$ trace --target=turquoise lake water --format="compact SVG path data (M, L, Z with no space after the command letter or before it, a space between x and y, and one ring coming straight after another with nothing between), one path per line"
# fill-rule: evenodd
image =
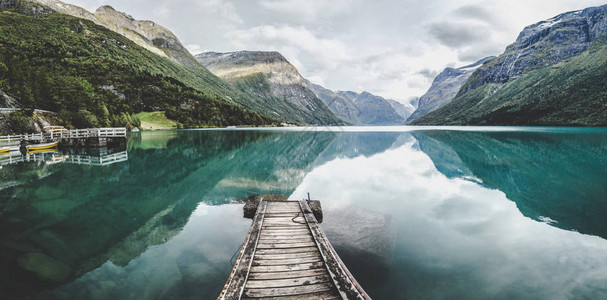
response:
M607 299L607 129L490 127L486 128L354 127L346 128L310 128L161 131L130 134L126 149L105 149L88 152L41 153L25 157L0 156L0 299L215 299L224 284L251 221L242 217L242 197L277 192L293 199L303 199L308 192L322 203L324 214L323 229L346 265L372 298L381 299Z

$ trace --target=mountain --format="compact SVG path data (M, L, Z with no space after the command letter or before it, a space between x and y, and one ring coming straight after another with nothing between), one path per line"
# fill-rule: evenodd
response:
M383 98L366 92L358 93L350 91L342 91L334 92L319 85L314 84L308 81L308 86L338 117L352 125L402 125L404 122L414 110L413 106L403 104L397 101Z
M142 21L133 19L130 15L117 11L110 6L102 6L92 13L80 7L62 2L57 0L31 0L49 7L55 11L76 17L90 20L98 24L123 35L139 45L156 54L176 62L192 66L197 64L196 60L182 44L176 36L169 30L151 21Z
M358 116L362 123L368 125L391 125L404 124L406 119L396 112L392 105L385 99L379 96L374 95L367 92L357 93L349 91L347 92L339 92L337 93L352 101L360 111Z
M233 104L231 99L237 99L242 96L230 86L200 65L189 66L173 62L148 51L122 35L87 20L55 12L47 6L27 1L1 0L0 8L0 71L0 90L17 100L23 108L30 109L35 108L53 111L64 121L61 125L77 127L133 126L137 122L130 117L135 113L143 111L166 111L166 116L181 123L184 127L221 126L247 124L271 124L278 120L247 111Z
M407 120L415 110L416 108L411 104L406 105L398 101L390 99L385 99L392 107L398 115L400 115L403 119Z
M230 83L248 97L242 101L236 101L245 108L272 116L282 118L286 121L305 124L340 125L344 122L336 116L308 87L305 80L294 67L279 52L246 51L224 53L208 52L195 55L198 61L216 75Z
M242 97L231 86L214 75L200 64L196 60L171 31L151 21L144 21L136 20L128 14L117 11L110 6L102 6L92 13L80 7L55 0L3 0L7 2L21 3L20 6L26 5L31 6L45 7L50 12L57 12L89 20L110 30L118 33L151 52L179 64L184 65L180 69L188 73L187 76L180 75L177 79L200 91L210 94L214 94L220 99L232 103L235 98ZM187 77L200 77L203 82Z
M455 98L446 106L412 122L412 124L453 125L527 125L550 126L607 126L607 108L606 104L607 83L607 5L562 14L548 20L531 25L525 28L514 43L508 46L502 55L488 61L470 76Z
M430 88L419 100L419 104L417 108L406 121L410 122L425 115L430 112L442 107L451 101L457 94L460 89L477 68L478 69L484 62L495 57L486 57L473 64L458 68L447 68L436 77L435 78Z
M344 97L334 92L319 85L314 84L308 81L307 82L308 87L316 94L316 96L320 99L326 104L335 115L351 125L363 125L358 116L360 112L358 108L351 100Z

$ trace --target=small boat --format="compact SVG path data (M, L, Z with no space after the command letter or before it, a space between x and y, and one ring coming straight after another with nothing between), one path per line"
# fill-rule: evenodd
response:
M30 154L47 153L59 153L59 150L55 149L57 148L52 148L50 149L44 149L32 150L28 150L29 155Z
M8 147L0 147L0 153L6 153L10 152L10 149L12 148Z
M31 145L27 145L26 148L29 151L38 150L42 150L49 149L57 147L58 143L59 142L53 142L53 143L35 144Z

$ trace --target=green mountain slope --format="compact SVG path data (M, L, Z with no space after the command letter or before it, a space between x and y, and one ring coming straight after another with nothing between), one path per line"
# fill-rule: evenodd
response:
M20 1L3 1L0 14L0 89L14 97L26 108L39 108L59 112L66 125L78 127L109 126L123 126L130 122L130 114L142 111L165 111L167 116L187 127L218 126L245 124L257 125L274 123L276 120L246 110L230 103L231 99L242 97L227 84L200 65L188 66L175 63L151 53L123 36L87 20L51 12L42 6Z
M515 80L511 80L494 93L499 84L487 84L460 95L446 106L415 121L411 124L457 125L515 125L560 126L607 126L607 44L596 44L590 50L575 57L552 66L543 68L526 73Z
M277 52L247 51L225 53L207 52L196 55L197 60L216 75L230 83L246 97L234 100L247 109L272 116L281 118L287 121L303 124L324 125L344 125L345 123L335 115L325 103L314 94L296 68Z
M420 125L527 125L552 126L607 126L607 5L562 14L550 19L526 27L514 43L507 47L505 52L498 57L487 62L468 79L455 98L448 105L410 123Z
M264 112L271 116L284 119L287 121L302 124L327 125L342 125L345 124L327 109L322 109L320 100L313 104L315 106L308 106L309 112L296 105L287 101L285 96L281 98L274 95L271 88L266 75L258 73L232 81L232 84L240 91L247 96L245 102L238 102L244 107L252 111ZM312 94L308 94L309 98L316 97ZM301 89L301 93L308 92Z

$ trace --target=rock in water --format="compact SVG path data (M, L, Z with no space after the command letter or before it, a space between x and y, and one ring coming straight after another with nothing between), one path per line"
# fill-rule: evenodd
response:
M326 235L333 246L339 253L351 258L359 260L374 266L384 267L388 267L392 258L395 239L395 231L391 216L356 207L348 207L343 209L326 211L324 216L325 222L322 227Z
M22 255L18 260L19 265L25 269L34 273L40 278L42 279L54 281L61 281L70 275L72 269L67 264L39 252L33 252Z

